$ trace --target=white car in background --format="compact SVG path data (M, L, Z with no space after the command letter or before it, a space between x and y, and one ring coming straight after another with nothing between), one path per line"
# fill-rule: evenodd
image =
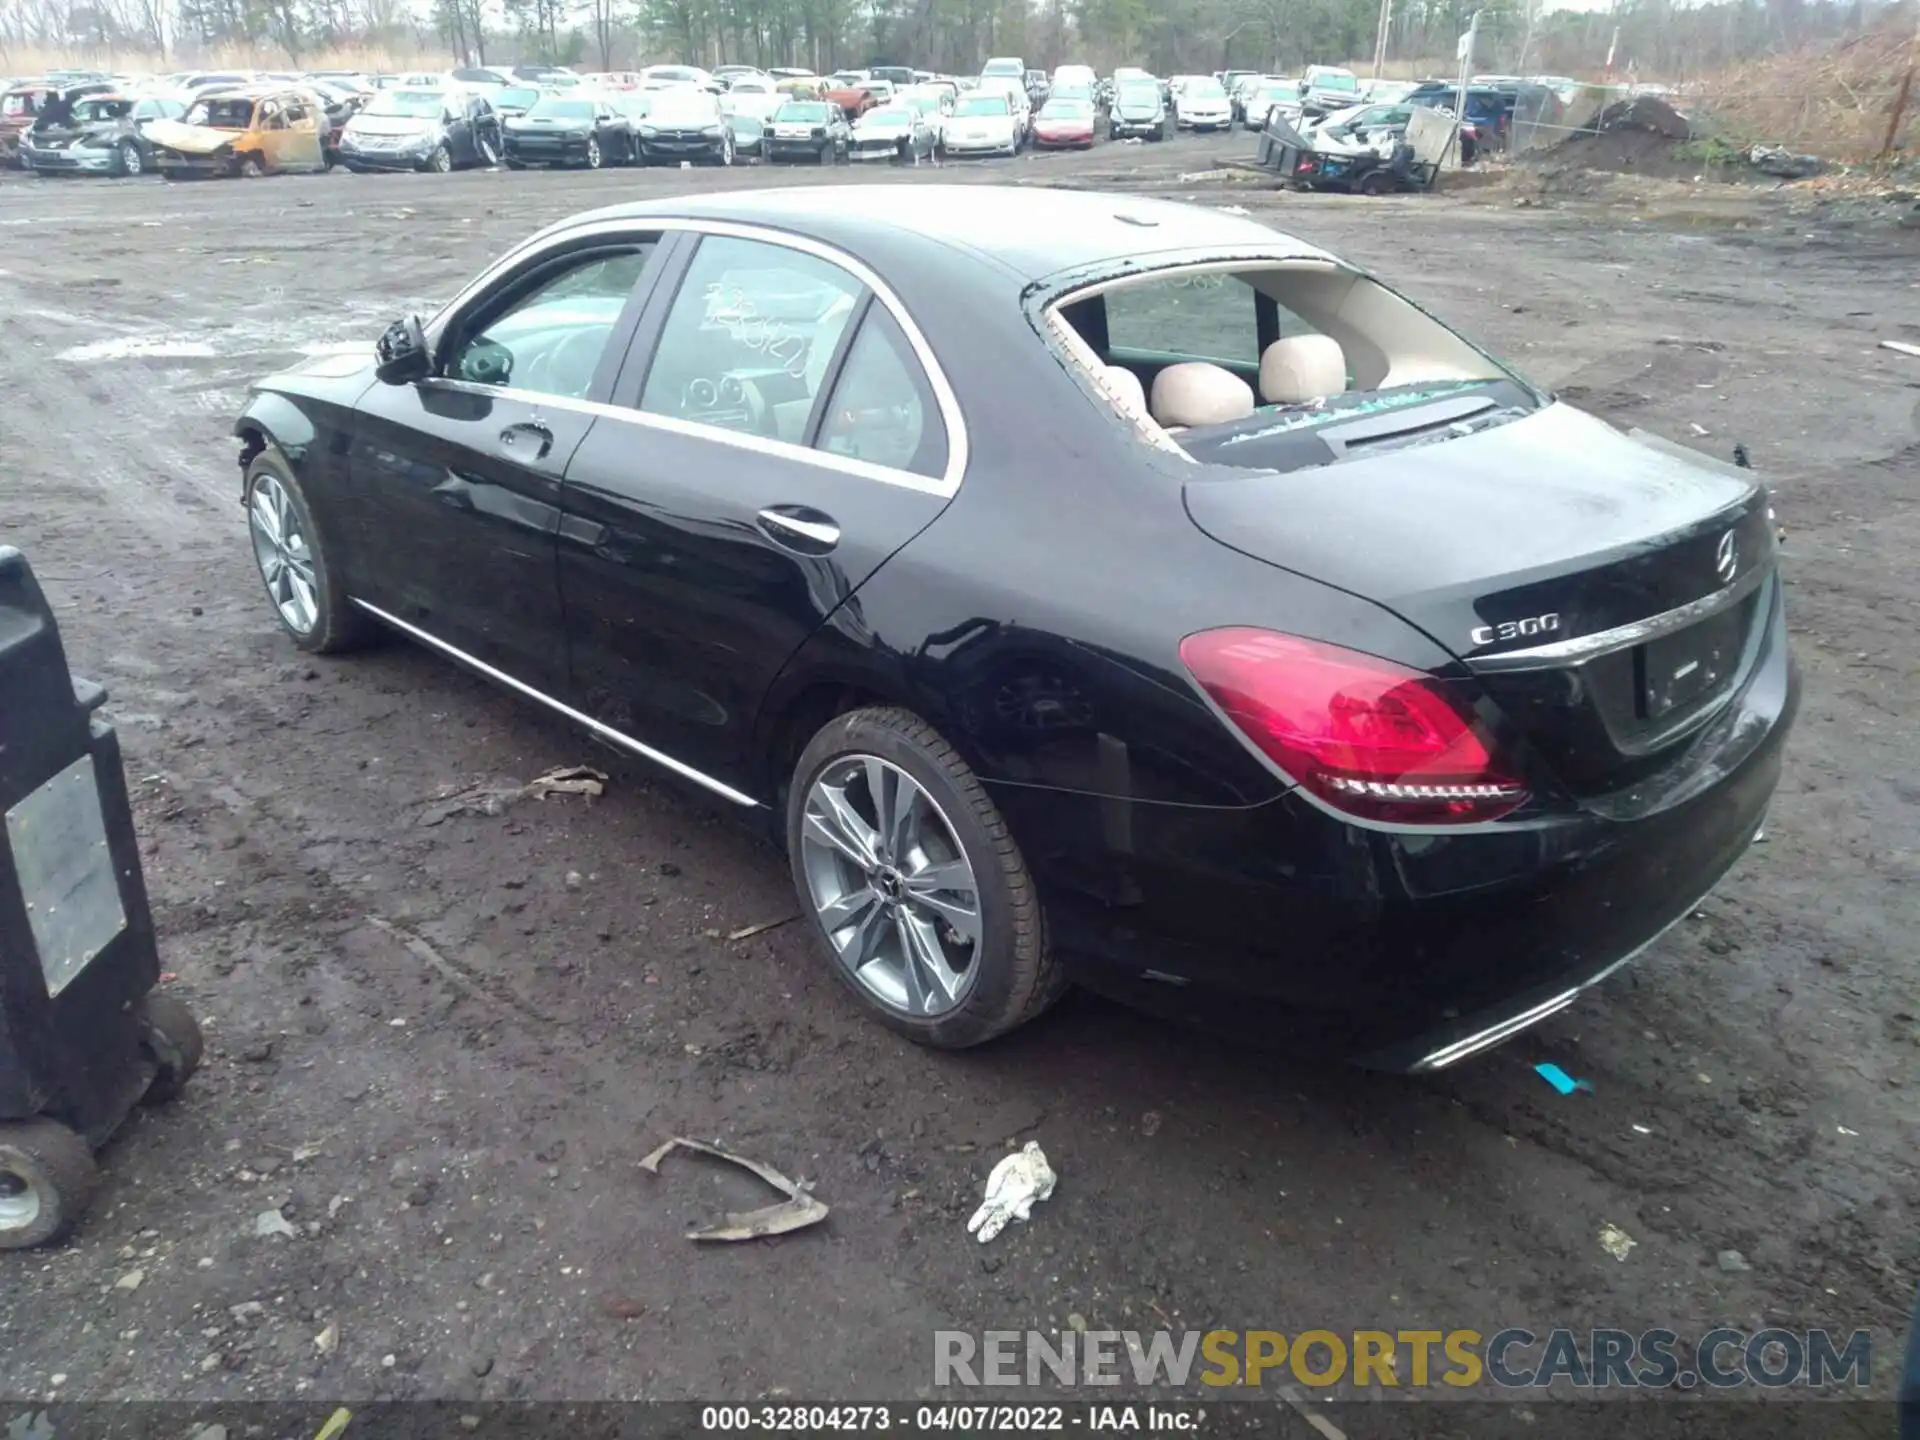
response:
M772 78L740 75L734 78L725 94L721 98L722 109L728 113L747 115L765 124L769 123L773 114L789 97L778 91Z
M944 127L942 148L946 156L985 155L1016 156L1024 140L1021 122L1008 92L983 87L960 97Z
M1219 81L1210 76L1190 76L1174 90L1174 116L1176 129L1199 131L1217 131L1231 129L1232 107L1226 91Z
M698 67L673 64L649 66L641 72L641 89L655 90L689 86L717 94L727 88L707 71Z
M979 94L1004 96L1015 118L1017 131L1022 145L1031 137L1033 121L1032 102L1023 77L1017 80L1010 77L991 77L983 76L974 93Z

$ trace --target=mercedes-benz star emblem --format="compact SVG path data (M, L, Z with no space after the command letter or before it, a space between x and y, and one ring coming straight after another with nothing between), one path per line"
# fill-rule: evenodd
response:
M1738 568L1738 556L1736 532L1730 529L1721 537L1716 548L1715 567L1718 577L1723 584L1730 583L1734 578Z

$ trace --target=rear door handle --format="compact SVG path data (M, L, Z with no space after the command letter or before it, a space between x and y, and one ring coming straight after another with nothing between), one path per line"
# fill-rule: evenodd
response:
M795 505L780 505L761 510L756 517L758 525L775 543L804 554L818 555L830 552L837 544L841 535L840 527L831 516L810 507Z
M529 458L536 461L544 459L552 449L554 437L550 429L540 422L520 422L506 427L500 432L499 439L502 446L515 453L516 458ZM522 442L537 442L537 447L530 456L524 456L521 451Z

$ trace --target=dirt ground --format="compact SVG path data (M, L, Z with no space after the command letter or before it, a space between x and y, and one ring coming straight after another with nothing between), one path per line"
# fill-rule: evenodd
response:
M943 178L1137 189L1241 207L1371 266L1574 402L1725 456L1740 441L1776 490L1805 704L1767 836L1695 916L1602 991L1498 1053L1430 1080L1389 1079L1221 1045L1079 995L1005 1042L958 1056L921 1052L857 1015L795 925L727 938L795 911L783 863L727 821L535 711L403 643L339 663L298 655L273 624L247 550L228 426L250 379L444 298L486 259L548 220L618 198L768 182L765 171L295 178L205 185L0 179L0 540L24 548L56 603L75 669L106 682L125 750L170 982L208 1026L210 1062L179 1105L138 1115L108 1150L102 1203L73 1245L0 1260L0 1395L7 1398L894 1398L926 1394L935 1329L1206 1328L1872 1327L1875 1390L1890 1389L1920 1268L1915 1196L1920 848L1920 362L1876 345L1920 338L1920 233L1791 216L1763 194L1699 205L1529 205L1492 193L1369 201L1283 195L1218 165L1249 147L1237 136L942 170ZM834 1212L817 1230L751 1246L697 1248L681 1231L758 1195L704 1164L671 1159L655 1179L635 1162L671 1133L716 1137L813 1183ZM1062 1179L1055 1198L985 1249L964 1231L986 1171L1010 1138L1041 1140ZM533 801L493 818L439 815L448 789L588 761L614 773L605 799ZM872 177L794 172L793 183L900 183L903 208L922 172ZM1532 1072L1549 1059L1593 1086L1563 1099ZM261 1238L255 1219L277 1206L298 1233ZM1638 1242L1622 1262L1599 1244L1607 1224Z

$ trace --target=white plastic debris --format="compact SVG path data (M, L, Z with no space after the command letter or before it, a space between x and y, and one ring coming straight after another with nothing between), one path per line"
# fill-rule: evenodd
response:
M1638 1243L1622 1229L1611 1224L1604 1224L1599 1231L1599 1241L1602 1246L1616 1261L1623 1262L1628 1258L1628 1254Z
M1049 1199L1055 1189L1057 1178L1038 1142L1028 1141L1021 1150L1003 1157L989 1174L982 1204L968 1222L968 1229L982 1244L990 1241L1002 1231L1010 1220L1028 1221L1035 1203Z

